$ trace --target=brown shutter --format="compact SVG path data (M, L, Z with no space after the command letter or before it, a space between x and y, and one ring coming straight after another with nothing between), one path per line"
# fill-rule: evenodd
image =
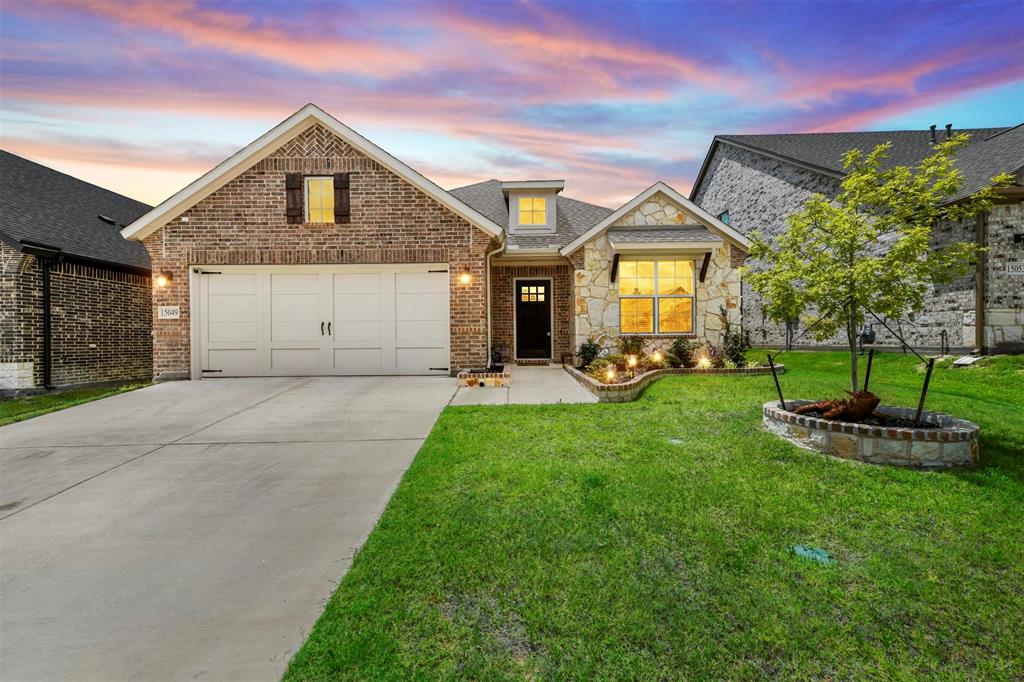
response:
M299 173L287 173L285 177L286 193L286 210L287 222L290 224L300 224L304 222L303 192L303 176Z
M348 173L335 173L333 182L334 192L334 213L335 223L350 223L350 181Z

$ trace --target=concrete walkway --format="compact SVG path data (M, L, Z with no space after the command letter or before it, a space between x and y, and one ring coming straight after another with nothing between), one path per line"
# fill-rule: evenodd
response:
M278 679L381 513L398 482L455 389L454 379L425 377L228 379L162 384L0 428L0 678L7 680L65 680Z
M451 405L541 404L558 403L594 403L599 401L594 395L581 386L559 365L537 366L522 366L512 365L510 386L506 388L470 388L460 387L451 401Z

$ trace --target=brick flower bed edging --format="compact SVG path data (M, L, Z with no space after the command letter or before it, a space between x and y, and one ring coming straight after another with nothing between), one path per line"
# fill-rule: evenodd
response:
M798 446L842 458L871 463L913 467L944 468L977 464L979 453L978 441L980 428L977 424L940 413L922 412L922 422L939 424L939 428L921 429L876 426L829 420L783 410L778 401L768 401L763 405L763 421L767 429ZM879 406L877 411L890 416L913 419L916 409ZM790 409L812 402L807 400L787 400L786 404Z
M689 374L728 374L757 375L770 374L771 370L767 367L713 368L670 368L651 370L622 383L605 384L585 374L571 365L566 364L562 367L585 388L598 397L599 402L628 402L636 399L647 386L665 376ZM777 372L781 374L785 372L785 365L776 365Z
M507 368L501 372L475 372L468 369L458 373L457 380L460 387L472 388L497 387L508 387L510 383L511 372Z

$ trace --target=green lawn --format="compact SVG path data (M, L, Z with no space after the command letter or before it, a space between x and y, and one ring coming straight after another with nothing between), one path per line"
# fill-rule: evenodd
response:
M786 444L760 428L760 405L775 395L770 376L678 376L658 381L635 403L616 405L460 407L446 409L303 648L292 661L285 679L765 679L1022 679L1024 663L1024 357L988 360L985 367L936 369L927 407L978 421L982 426L982 467L962 472L920 472L841 461ZM786 353L786 397L820 398L842 394L848 371L844 355ZM889 404L914 405L923 375L912 356L886 354L876 358L871 387ZM825 548L838 562L826 567L791 554L795 543Z
M143 387L149 384L132 384L109 387L92 388L64 391L59 391L26 397L9 399L0 399L0 426L27 419L106 397Z

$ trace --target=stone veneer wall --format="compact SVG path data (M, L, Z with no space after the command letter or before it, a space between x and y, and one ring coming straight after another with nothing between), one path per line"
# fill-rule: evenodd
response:
M448 263L450 272L451 370L484 366L487 359L485 260L492 238L370 158L365 156L318 124L299 135L145 239L155 272L169 271L174 275L170 286L154 291L154 305L179 305L180 320L154 320L154 370L159 378L187 378L190 368L189 265L232 264L325 264ZM291 172L316 175L350 172L351 223L288 224L285 212L285 174ZM473 277L469 285L458 284L457 277L466 271Z
M786 230L786 218L816 192L834 197L840 188L838 179L721 142L710 163L703 182L695 198L696 203L714 215L729 210L731 226L745 234L757 229L770 238ZM1005 275L1005 261L1024 260L1024 249L1012 245L1012 234L1024 231L1020 203L995 205L988 219L987 296L986 345L999 350L1024 350L1024 343L1020 343L1024 322L1022 314L1024 279ZM939 348L941 331L946 331L949 346L966 351L975 346L974 272L956 282L935 287L926 295L924 309L902 321L888 323L911 344L923 348ZM785 325L766 319L759 296L744 283L742 319L755 344L782 345L787 341ZM961 224L941 224L934 231L936 245L957 241L974 241L975 235L974 220ZM875 324L878 346L899 346L898 340L880 325ZM845 339L838 336L824 342L814 341L809 334L800 339L797 345L845 345ZM804 327L799 327L793 335L799 335Z
M553 361L560 362L564 356L574 354L572 307L573 286L571 265L566 263L561 265L509 266L493 265L491 275L491 325L492 347L501 351L504 362L512 362L514 358L514 308L513 283L515 278L551 278L553 285L551 296L554 325L552 332Z
M58 387L147 379L151 378L152 356L151 323L151 280L149 276L65 261L51 266L51 381ZM42 270L36 257L22 255L5 245L0 250L0 390L10 392L43 387L43 328Z
M575 266L574 279L575 343L576 347L589 338L594 338L606 347L613 347L619 334L619 300L617 284L609 281L613 252L605 233L588 242L570 257ZM698 281L696 292L696 324L693 337L706 339L713 343L720 343L722 326L719 309L726 308L731 323L740 324L740 280L737 268L746 256L743 252L726 243L716 249L711 258L704 283ZM698 222L696 218L688 215L683 209L658 193L616 222L614 226L666 225ZM680 335L651 335L649 348L664 348ZM703 256L695 256L698 273Z

